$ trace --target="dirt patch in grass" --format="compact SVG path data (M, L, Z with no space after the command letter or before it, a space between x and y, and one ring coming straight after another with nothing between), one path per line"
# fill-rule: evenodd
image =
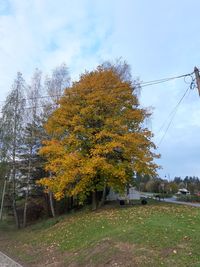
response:
M135 248L135 244L131 244L127 242L118 242L115 246L122 252L126 251L124 252L130 251L128 252L133 252Z
M102 240L95 245L89 248L82 250L76 252L73 258L71 258L71 262L67 261L65 266L74 267L82 267L80 266L89 267L103 267L107 266L120 267L132 267L149 266L149 254L153 252L148 251L148 249L142 248L133 244L122 242L116 242L111 239L107 238Z
M21 264L26 267L41 267L45 266L52 267L61 267L65 266L64 259L67 257L71 257L72 253L66 252L60 252L56 247L52 246L44 247L33 246L30 244L23 243L25 244L23 244L17 240L10 239L5 237L5 236L1 231L0 234L1 235L0 242L0 251L1 251ZM20 250L19 252L19 248L20 246Z
M49 246L44 248L35 248L29 245L20 245L23 252L16 258L16 253L15 249L17 245L17 241L14 245L13 240L11 245L7 239L6 243L4 247L4 251L14 258L19 262L24 266L29 267L44 267L42 266L51 267L94 267L132 267L149 266L149 255L150 253L147 249L139 247L134 244L130 244L125 242L117 242L110 239L106 238L88 248L82 249L76 251L70 252L62 252L57 248L53 246ZM0 242L0 250L3 250L2 242ZM23 265L22 261L27 263Z
M35 261L37 262L28 265L27 267L41 267L45 266L50 267L62 267L67 266L65 262L65 259L68 257L72 257L70 253L66 252L62 252L55 250L51 251L50 251L47 253L44 251L42 256L39 261L40 262Z
M45 266L50 267L65 267L63 266L72 267L103 267L107 266L112 267L131 267L148 266L149 262L149 257L152 252L147 249L139 247L134 244L125 243L121 242L117 242L110 239L105 239L97 243L86 249L81 249L77 251L71 252L61 252L54 248L49 247L45 249L37 250L39 251L35 252L35 257L32 258L31 262L27 263L27 258L24 266L29 267L41 267ZM33 252L31 247L26 247L26 254L30 254ZM30 251L27 250L30 249Z

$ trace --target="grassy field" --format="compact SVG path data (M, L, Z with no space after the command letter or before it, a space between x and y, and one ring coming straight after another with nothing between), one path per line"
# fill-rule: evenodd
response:
M129 207L118 207L108 206L96 212L92 212L87 210L53 219L46 220L31 226L23 230L15 231L12 226L6 223L0 225L0 250L4 251L12 257L17 259L26 266L68 266L72 267L79 266L123 266L127 267L138 266L200 266L200 209L191 207L161 203L154 203L146 206L137 205Z

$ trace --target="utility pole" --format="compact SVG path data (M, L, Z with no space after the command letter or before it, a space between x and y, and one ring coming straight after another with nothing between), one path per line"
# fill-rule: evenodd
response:
M199 95L200 97L200 80L199 69L196 67L194 67L194 72L196 80L197 90L198 88Z

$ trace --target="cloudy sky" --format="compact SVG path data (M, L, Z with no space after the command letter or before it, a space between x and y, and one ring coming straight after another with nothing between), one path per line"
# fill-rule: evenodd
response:
M76 79L80 73L86 69L90 70L105 60L110 60L121 57L131 65L133 77L140 77L141 81L146 81L175 76L192 72L195 65L200 67L200 20L199 16L200 0L170 0L166 1L154 0L149 1L145 0L72 0L0 0L0 101L4 100L15 77L17 71L21 71L27 80L37 67L47 74L56 66L64 62L68 65L72 78ZM160 172L161 177L173 178L175 176L195 175L200 177L200 127L200 99L196 90L189 90L181 103L173 120L167 132L158 149L162 156L158 163L164 167ZM170 114L189 86L191 79L187 78L186 80L182 79L143 88L141 94L141 102L143 106L153 107L153 115L149 126L155 135L154 140L158 145L171 119Z

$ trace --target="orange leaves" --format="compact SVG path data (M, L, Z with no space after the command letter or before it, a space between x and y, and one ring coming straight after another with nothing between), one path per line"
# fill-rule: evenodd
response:
M93 149L91 149L91 155L94 156L100 155L105 156L110 153L113 153L116 148L118 148L122 149L123 147L123 146L120 142L114 141L109 141L111 142L106 142L102 145L103 144L99 144L95 145Z
M48 157L54 157L58 155L63 155L64 152L63 147L60 142L60 141L53 139L51 140L47 140L43 141L44 146L40 149L40 155L42 155Z

